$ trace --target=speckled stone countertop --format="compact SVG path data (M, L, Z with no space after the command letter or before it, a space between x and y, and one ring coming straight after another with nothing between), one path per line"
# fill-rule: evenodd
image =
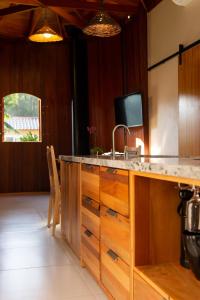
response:
M60 155L60 159L66 161L76 162L116 168L145 172L150 173L166 175L200 180L200 157L181 158L173 156L142 156L124 160L123 156L112 159L111 157L101 156L97 157L87 156L70 156Z

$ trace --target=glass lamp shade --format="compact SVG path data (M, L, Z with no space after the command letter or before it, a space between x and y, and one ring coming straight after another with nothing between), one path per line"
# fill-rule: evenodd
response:
M57 15L56 15L52 12L44 8L39 16L39 18L36 14L35 21L35 25L34 25L28 39L34 42L46 43L49 42L55 42L62 41L63 37L61 31L59 20Z
M85 34L99 37L109 37L114 36L120 33L121 32L121 28L119 24L106 13L105 11L101 10L93 17L89 23L83 30L83 31Z

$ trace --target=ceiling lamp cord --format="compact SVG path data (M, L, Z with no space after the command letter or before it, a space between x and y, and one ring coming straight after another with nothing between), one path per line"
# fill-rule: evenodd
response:
M83 30L84 33L88 35L100 37L109 37L114 36L120 33L121 32L121 28L119 24L104 10L104 5L103 0L100 0L99 9L99 10L95 16L90 20L88 24Z

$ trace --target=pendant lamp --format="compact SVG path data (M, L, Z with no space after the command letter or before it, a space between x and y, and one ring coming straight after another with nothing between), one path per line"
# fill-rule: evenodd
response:
M28 38L32 41L35 42L45 43L62 41L64 39L63 38L60 25L58 16L54 13L46 8L42 8L40 15L35 17L35 21L30 34Z
M100 5L99 11L97 13L90 21L87 26L83 29L83 31L85 34L99 37L109 37L114 36L120 33L121 32L121 28L119 24L104 10L103 5L103 1L101 0Z

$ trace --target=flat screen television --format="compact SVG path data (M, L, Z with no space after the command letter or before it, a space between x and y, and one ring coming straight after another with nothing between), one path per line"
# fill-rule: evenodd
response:
M115 98L114 105L115 103L115 118L116 124L121 124L125 125L129 127L135 127L142 126L143 124L143 118L142 101L142 97L141 93L131 93L131 94Z

